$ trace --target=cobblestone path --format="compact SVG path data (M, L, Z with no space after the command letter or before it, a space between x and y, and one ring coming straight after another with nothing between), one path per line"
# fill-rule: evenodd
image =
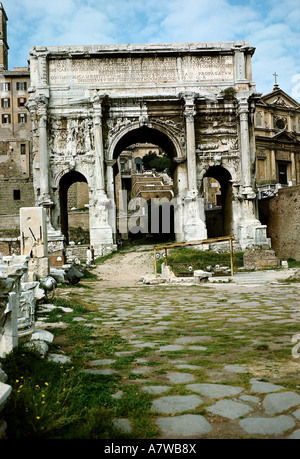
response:
M85 371L100 374L123 373L117 367L117 363L125 356L134 356L126 370L125 384L138 384L139 390L150 394L152 419L158 437L164 439L207 438L300 438L300 361L296 343L300 341L300 309L299 284L285 285L278 284L256 285L230 284L191 286L144 286L107 288L100 282L94 282L88 300L98 307L92 323L104 332L115 331L123 340L113 356L103 354L100 359L91 359ZM121 431L134 434L134 419L125 418L115 420L116 425ZM122 399L122 390L112 396ZM82 289L80 294L83 299L86 294ZM84 321L84 317L76 319Z

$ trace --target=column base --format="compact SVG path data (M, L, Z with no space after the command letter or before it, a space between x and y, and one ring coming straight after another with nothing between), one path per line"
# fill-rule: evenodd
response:
M271 239L267 237L267 226L262 224L257 220L241 220L238 225L238 240L243 252L246 249L255 247L266 248L271 248Z
M90 243L94 248L96 257L103 256L113 251L114 244L112 227L108 224L109 216L109 212L108 207L110 202L106 195L103 191L98 191L98 193L94 203L92 207L90 207Z
M184 207L183 211L184 223L183 227L184 237L184 242L195 241L199 241L207 239L207 232L205 220L203 199L199 198L194 194L188 194L184 201Z
M98 227L96 228L90 228L90 238L91 244L94 248L95 252L95 257L99 257L104 256L112 252L118 248L114 243L112 235L112 231L110 227L104 227L100 228Z

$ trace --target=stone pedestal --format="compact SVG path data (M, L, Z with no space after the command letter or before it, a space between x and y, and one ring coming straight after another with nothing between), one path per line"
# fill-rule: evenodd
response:
M94 248L95 252L95 256L102 256L112 251L114 247L113 240L113 235L111 226L108 223L108 209L109 201L103 192L99 197L99 198L95 200L94 205L90 209L90 240L91 244Z
M250 192L242 202L242 216L238 222L237 227L237 237L240 244L241 249L244 250L248 248L257 247L261 247L266 248L271 247L271 242L270 238L267 238L267 226L262 224L254 215L253 202L255 195L252 190L251 195Z
M265 247L263 248L271 247L271 242L270 238L267 238L267 226L262 224L257 220L241 220L238 224L238 238L240 245L242 251L248 248L257 247Z
M194 197L189 193L184 200L184 209L183 213L184 217L183 219L184 223L184 241L199 241L207 239L207 231L205 222L204 211L204 200L198 197Z

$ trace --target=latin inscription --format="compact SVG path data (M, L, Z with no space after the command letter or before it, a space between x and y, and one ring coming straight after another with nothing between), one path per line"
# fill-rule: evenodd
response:
M57 85L70 84L77 85L112 84L112 85L123 84L131 85L138 84L164 84L182 82L221 81L233 80L233 63L232 56L209 56L205 57L201 56L184 56L179 58L174 57L156 58L145 57L141 58L136 57L128 58L76 59L50 60L49 65L49 75L50 85Z

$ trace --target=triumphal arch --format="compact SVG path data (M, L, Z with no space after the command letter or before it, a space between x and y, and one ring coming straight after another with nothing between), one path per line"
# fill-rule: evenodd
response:
M204 208L203 181L205 177L215 178L221 185L223 213L223 235L234 235L241 248L269 245L265 228L257 218L255 183L255 146L253 121L256 101L259 97L252 79L251 60L254 50L246 41L232 42L90 46L33 47L30 52L31 85L28 106L31 115L33 128L34 180L36 205L46 207L48 218L48 234L52 245L59 244L63 237L66 223L64 189L74 181L87 181L89 193L89 214L91 243L98 255L111 251L115 246L117 229L115 181L119 156L129 145L149 142L162 148L172 161L171 167L174 186L174 226L177 241L199 241L207 238L207 228Z

